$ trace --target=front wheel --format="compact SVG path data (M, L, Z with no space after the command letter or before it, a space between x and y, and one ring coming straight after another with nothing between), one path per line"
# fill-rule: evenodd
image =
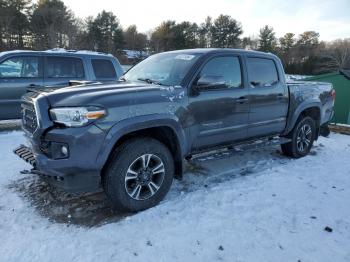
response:
M288 143L281 145L282 152L286 155L295 158L299 158L305 156L309 153L311 149L316 136L316 124L314 119L310 117L304 117L299 121L293 129L288 135L287 137L292 139L292 141Z
M173 159L172 155L167 147L159 141L152 138L140 138L128 141L117 148L112 157L103 178L103 185L105 192L116 209L128 211L140 211L156 205L162 200L169 190L173 179L174 167Z

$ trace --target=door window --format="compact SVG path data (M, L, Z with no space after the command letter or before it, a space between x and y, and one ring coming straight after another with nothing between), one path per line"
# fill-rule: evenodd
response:
M276 84L278 81L278 73L274 61L270 59L260 58L247 58L247 67L250 85L254 87L257 86L267 87Z
M66 57L58 57L54 56L56 57L47 57L47 77L50 78L84 78L84 69L82 60L78 58Z
M117 77L114 66L110 60L102 59L92 59L92 64L94 72L96 78L110 78L114 79L117 78Z
M199 76L200 81L216 83L219 83L221 87L228 88L236 88L242 86L242 82L240 62L238 57L230 56L224 57L217 57L212 59L208 62L206 64L202 69Z
M13 57L3 61L0 65L0 78L34 78L39 77L39 58L37 57Z

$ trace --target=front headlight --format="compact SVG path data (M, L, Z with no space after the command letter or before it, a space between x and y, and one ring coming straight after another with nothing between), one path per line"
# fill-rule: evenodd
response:
M95 120L103 117L107 114L105 110L100 108L94 107L64 107L60 108L54 108L50 110L50 115L53 122L57 123L62 124L69 127L78 127L83 126Z

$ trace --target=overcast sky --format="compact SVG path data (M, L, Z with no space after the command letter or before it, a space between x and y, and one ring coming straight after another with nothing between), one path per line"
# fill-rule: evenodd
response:
M203 22L206 16L216 17L220 14L226 14L231 16L241 22L243 26L244 36L258 35L259 28L267 24L273 27L278 37L283 35L288 32L298 34L308 30L313 30L319 32L321 40L333 40L339 38L350 38L350 0L208 0L122 0L99 0L95 1L79 0L64 0L65 4L72 9L77 16L83 18L90 15L95 16L102 10L111 11L118 17L124 29L129 25L136 24L139 31L144 32L148 32L165 20L171 19L178 22L185 21L189 21L199 23Z

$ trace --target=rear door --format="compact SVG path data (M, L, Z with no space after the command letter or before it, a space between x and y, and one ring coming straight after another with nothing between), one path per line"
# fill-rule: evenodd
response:
M114 81L118 79L118 74L114 65L111 60L107 59L99 58L93 58L92 60L91 58L91 63L93 71L95 78L95 80L103 82L106 81Z
M44 80L45 86L54 87L65 87L69 85L70 80L86 80L86 71L84 67L83 59L77 57L63 56L45 56L45 75Z
M210 58L204 65L196 77L192 86L192 94L189 99L189 113L192 119L193 124L190 130L190 134L192 138L192 150L196 151L204 148L219 145L229 144L233 142L245 139L247 135L247 126L249 106L247 97L248 91L244 84L242 70L241 57L234 55L222 55L216 57ZM198 83L199 79L206 79L213 82L208 88L198 89L196 82Z
M43 85L42 60L40 55L15 55L7 58L0 62L0 120L9 119L16 119L21 118L21 108L20 106L21 96L26 93L28 87L35 88Z
M247 57L246 61L249 85L249 95L250 107L248 133L248 138L258 137L281 133L284 129L286 124L286 119L288 108L288 90L284 80L282 77L282 72L278 72L276 63L273 59L258 57Z

